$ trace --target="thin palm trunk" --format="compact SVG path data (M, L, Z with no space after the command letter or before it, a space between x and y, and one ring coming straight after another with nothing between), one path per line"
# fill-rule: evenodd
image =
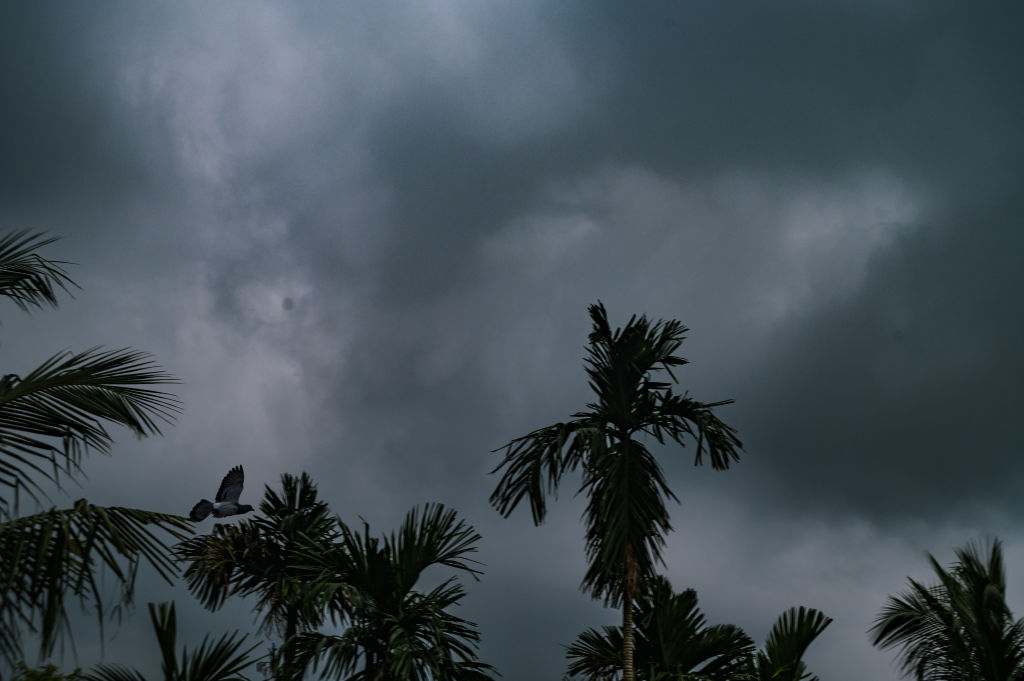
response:
M627 595L624 599L623 608L623 659L624 681L635 681L634 656L633 607L631 595Z
M638 567L631 544L626 550L627 554L624 569L623 619L623 661L624 681L635 681L634 656L634 641L633 608L638 580Z
M632 543L627 543L623 568L623 675L624 681L635 681L634 652L633 603L636 596L639 574L639 568ZM620 429L619 436L626 464L625 473L629 475L629 463L631 434Z

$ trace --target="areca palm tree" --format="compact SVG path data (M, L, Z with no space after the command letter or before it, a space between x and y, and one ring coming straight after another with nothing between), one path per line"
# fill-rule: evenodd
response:
M28 631L39 635L41 656L49 655L63 634L69 633L66 602L72 598L95 609L101 630L106 612L117 613L132 601L136 571L142 561L152 565L169 582L174 572L162 532L181 540L191 531L183 517L137 509L98 506L81 499L73 507L20 516L20 497L24 493L38 505L49 498L44 484L60 489L63 480L78 478L85 455L90 452L109 453L114 440L105 425L123 425L140 437L160 433L160 424L171 423L180 405L173 395L151 387L177 382L143 353L129 349L111 350L95 348L78 353L62 351L22 376L12 373L0 377L0 485L4 490L0 495L0 662L11 665L21 657L21 632ZM60 262L41 257L37 251L55 240L40 234L21 231L0 236L0 295L12 300L23 312L58 304L58 293L75 286ZM105 570L120 585L120 598L108 609L97 576Z
M208 635L204 637L198 649L191 652L185 647L178 658L175 644L177 633L175 608L173 603L148 603L150 618L159 644L162 660L162 681L249 681L241 672L257 662L251 655L258 644L242 649L247 635L238 637L237 633L223 635L216 641L212 641ZM147 681L138 671L122 665L105 664L97 666L82 677L83 681Z
M649 681L817 681L817 677L809 675L802 657L811 643L832 621L817 610L800 607L788 610L780 616L770 631L764 649L756 650L753 642L740 628L733 625L707 625L705 617L698 607L696 593L690 588L676 595L667 579L659 576L652 583L649 591L637 599L635 606L636 635L635 666L638 678ZM566 652L570 660L569 677L583 681L615 681L623 669L622 646L622 628L605 626L602 630L590 629L580 635Z
M298 638L301 660L316 667L323 661L323 674L352 681L489 681L496 674L491 666L477 660L476 649L479 639L475 624L449 612L466 594L455 576L449 578L427 592L415 589L426 570L439 565L478 577L477 562L469 557L481 537L454 512L438 504L427 504L422 510L414 508L406 516L398 532L382 538L373 537L365 521L361 533L338 521L339 540L328 554L310 555L310 562L321 565L321 583L336 585L332 611L335 621L346 627L340 635L308 633Z
M920 680L1013 681L1024 679L1024 619L1015 620L1005 600L1006 582L1001 542L995 540L983 547L973 543L956 550L957 562L947 571L929 554L928 559L939 582L928 586L910 578L910 588L898 596L890 598L871 629L872 643L881 648L900 648L899 659L903 675Z
M262 515L247 519L235 525L217 524L210 534L190 538L175 547L176 555L187 563L184 576L190 589L207 609L216 610L230 597L256 595L255 611L263 613L261 632L278 637L282 646L272 649L270 666L276 679L300 678L301 674L294 662L292 640L297 634L314 629L324 622L331 593L320 589L312 580L313 572L306 566L308 554L323 554L330 550L335 536L335 522L326 503L318 498L316 486L307 473L297 476L283 474L281 494L267 487L259 508Z
M493 470L503 474L489 501L506 518L524 498L528 499L535 525L545 520L547 494L554 494L565 473L582 470L581 491L588 494L585 537L588 566L581 589L622 610L623 660L626 681L634 681L633 604L644 582L653 578L670 525L665 499L678 500L668 485L661 466L644 441L649 438L662 445L670 441L683 446L688 439L696 440L695 465L700 465L706 453L713 469L722 470L738 459L741 443L734 430L717 417L713 410L734 400L704 403L673 391L670 382L654 380L663 371L675 383L673 369L688 362L675 354L689 329L677 320L651 322L644 316L632 316L625 327L612 332L604 306L599 302L588 309L593 323L585 360L589 383L597 398L585 410L574 414L572 420L540 428L505 445L503 461Z

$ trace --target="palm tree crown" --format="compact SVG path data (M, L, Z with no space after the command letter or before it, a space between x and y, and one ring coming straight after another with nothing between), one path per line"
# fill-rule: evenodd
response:
M339 540L329 552L309 556L310 565L320 565L320 584L337 586L331 608L334 619L347 627L339 636L314 633L299 636L300 657L305 663L324 664L323 673L334 677L365 681L488 681L495 676L493 668L477 659L476 648L480 638L475 624L450 612L466 594L455 575L426 592L416 588L428 568L442 566L477 577L480 572L471 556L481 536L452 510L436 503L409 510L398 532L380 538L372 536L365 521L361 533L338 520Z
M947 571L929 554L928 559L939 581L931 586L910 579L910 589L898 596L890 598L871 629L873 644L882 648L898 647L903 674L919 680L1016 681L1024 679L1024 619L1015 621L1005 599L1006 583L1001 543L995 539L986 548L973 543L956 550L957 562Z

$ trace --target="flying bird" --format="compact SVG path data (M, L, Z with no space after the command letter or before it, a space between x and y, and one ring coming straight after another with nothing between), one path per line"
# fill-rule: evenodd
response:
M253 510L252 505L239 504L239 498L243 488L244 480L244 474L242 466L234 466L224 477L217 494L215 502L203 499L194 506L189 516L191 521L196 522L203 520L211 514L218 518L247 513Z

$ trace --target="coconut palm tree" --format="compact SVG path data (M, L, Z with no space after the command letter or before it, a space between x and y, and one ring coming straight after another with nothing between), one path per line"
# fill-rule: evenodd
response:
M663 370L674 383L673 369L688 362L675 354L689 329L676 320L651 322L644 316L631 318L625 327L611 331L604 306L599 302L588 309L593 323L585 362L590 386L597 398L569 421L540 428L503 446L504 458L493 472L504 471L489 501L506 518L524 498L528 499L535 524L540 524L546 516L546 494L554 494L564 474L579 469L583 472L580 491L588 494L585 522L586 549L589 565L581 586L584 591L622 609L623 661L626 681L634 681L633 604L644 582L653 578L670 525L665 499L678 500L668 485L661 466L641 437L653 438L660 446L670 440L682 446L689 437L696 440L695 465L700 465L706 452L714 470L726 469L739 458L741 444L734 430L715 416L714 409L733 400L705 403L674 393L669 382L654 380Z
M300 678L301 672L294 663L291 640L299 633L315 629L325 621L330 594L322 595L312 578L318 574L305 566L307 554L324 554L330 550L336 533L334 520L326 503L318 498L316 487L308 473L298 477L288 474L282 475L282 489L280 493L267 487L259 508L262 515L247 519L235 525L217 524L210 534L192 537L177 546L175 552L187 565L184 575L189 588L206 608L217 611L230 596L257 596L255 610L263 614L260 632L278 637L282 645L272 648L270 664L273 676L278 679Z
M382 538L373 537L365 521L361 533L338 521L339 540L329 553L309 555L309 562L321 565L320 583L335 586L332 613L336 622L346 626L340 635L313 633L298 636L301 660L316 667L322 662L324 675L356 681L487 681L496 675L492 667L477 660L476 649L479 639L475 624L449 612L466 594L454 575L427 592L415 589L426 570L439 565L477 577L480 572L471 557L481 536L452 511L438 504L427 504L421 509L413 508L406 516L398 532Z
M63 481L79 478L87 452L109 453L114 440L104 424L123 425L140 437L160 433L160 423L171 423L180 403L171 395L151 387L177 382L142 353L130 349L106 350L95 348L78 353L67 351L56 354L35 369L21 375L10 373L0 378L0 485L4 490L0 495L0 662L12 666L21 656L21 632L37 633L42 657L50 654L61 635L69 633L66 603L71 598L96 610L101 634L105 615L131 603L138 564L148 562L169 582L175 570L159 530L181 540L191 532L183 517L136 509L96 506L83 499L67 509L53 509L32 515L19 515L22 494L39 505L49 499L44 484L60 489ZM45 259L36 252L55 240L40 234L21 231L0 236L0 293L24 311L58 305L58 293L75 286L62 267L67 263ZM108 609L97 576L105 571L120 585L120 597Z
M705 617L698 607L696 593L690 588L676 595L667 579L659 576L654 579L648 592L639 597L635 603L636 645L634 662L638 678L644 681L818 681L808 673L802 658L811 642L827 627L831 620L818 611L801 607L788 610L773 625L764 648L756 651L753 641L739 628L733 625L707 625ZM569 678L584 681L613 681L619 678L623 667L622 648L622 628L605 626L602 630L590 629L580 635L566 652L570 660Z
M957 561L947 571L929 554L928 559L939 582L928 586L910 578L910 588L902 594L890 598L871 629L872 643L881 648L899 647L899 661L904 675L920 680L962 679L968 681L1014 681L1024 679L1024 619L1015 621L1005 599L1006 587L1005 570L1000 541L994 540L983 547L973 542L956 550Z
M159 644L162 660L162 681L249 681L241 672L257 662L251 655L258 643L242 650L247 635L238 637L237 633L223 635L216 641L212 641L208 635L204 637L198 649L191 651L185 648L177 655L175 642L177 634L175 607L173 603L148 603L150 618ZM82 676L83 681L146 681L146 677L136 670L122 665L105 664L97 666Z

